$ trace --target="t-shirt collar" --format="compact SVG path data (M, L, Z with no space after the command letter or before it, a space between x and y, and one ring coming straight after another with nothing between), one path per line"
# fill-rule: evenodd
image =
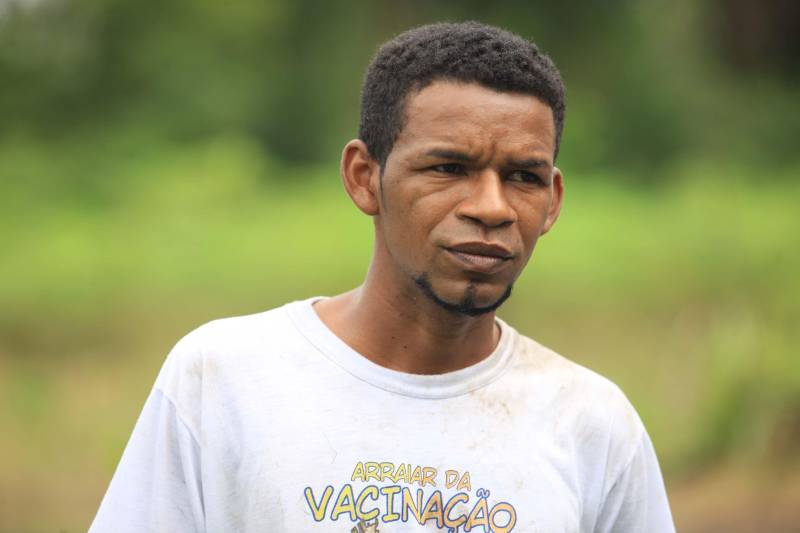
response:
M362 381L389 392L417 398L430 399L448 398L468 393L484 386L500 376L509 365L513 354L513 348L517 340L517 332L500 319L496 318L501 333L499 342L491 354L480 362L465 368L441 374L428 375L414 374L397 371L378 365L353 349L332 332L319 317L313 307L314 303L324 297L314 297L306 300L293 302L286 306L287 313L298 330L316 349L341 368Z

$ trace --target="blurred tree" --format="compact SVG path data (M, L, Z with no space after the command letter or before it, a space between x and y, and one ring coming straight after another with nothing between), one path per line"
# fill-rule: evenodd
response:
M415 0L401 4L386 1L346 0L335 3L312 0L222 3L206 0L166 0L146 7L132 0L19 0L5 3L0 15L0 143L22 138L46 151L65 141L88 154L118 139L135 138L156 147L198 142L228 134L249 136L278 158L297 165L335 159L343 141L357 134L358 94L363 71L377 44L408 27L432 21L475 19L504 26L534 39L557 60L568 85L568 118L562 161L575 169L614 169L608 174L651 183L687 158L752 161L780 166L796 164L798 156L789 141L799 132L790 112L798 107L797 87L779 73L797 72L797 3L777 0L756 4L732 0L654 0L650 2L573 0L565 2ZM765 102L756 109L747 109L747 102ZM105 179L90 172L81 179ZM50 180L66 179L66 175L51 175ZM733 75L725 65L737 65Z
M760 72L771 69L781 74L795 78L800 74L800 3L793 0L770 0L755 2L744 0L717 0L713 10L717 16L713 17L720 40L723 56L732 66Z

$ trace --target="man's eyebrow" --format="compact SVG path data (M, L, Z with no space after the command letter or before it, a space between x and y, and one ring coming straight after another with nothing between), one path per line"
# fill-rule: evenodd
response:
M477 157L463 152L445 149L434 149L427 152L425 155L438 158L451 160L468 163L477 161Z
M446 149L433 149L425 153L426 156L467 163L472 163L478 160L478 157L461 151ZM532 158L526 159L511 159L507 160L507 165L511 167L526 169L533 168L550 167L550 162L544 159Z
M507 162L508 166L518 168L533 168L546 167L550 166L549 161L542 159L531 158L529 159L509 159Z

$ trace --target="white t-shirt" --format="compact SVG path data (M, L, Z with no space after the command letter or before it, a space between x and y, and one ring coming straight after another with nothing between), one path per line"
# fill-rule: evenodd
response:
M309 299L256 315L213 321L189 334L170 352L137 423L90 532L318 532L393 533L417 531L554 533L558 532L671 533L675 531L653 446L636 412L619 389L608 380L546 349L499 320L501 339L491 356L468 368L440 375L413 375L378 366L348 347L318 317Z

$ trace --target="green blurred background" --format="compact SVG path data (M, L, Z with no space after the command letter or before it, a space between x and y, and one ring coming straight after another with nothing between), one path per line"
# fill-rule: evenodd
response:
M364 68L379 43L412 26L431 21L474 19L507 27L537 41L557 61L568 87L567 123L559 163L566 176L566 199L560 222L541 245L501 315L523 332L618 382L637 406L660 454L679 532L795 531L800 520L800 249L800 182L800 11L797 2L730 0L566 1L315 1L223 2L208 0L0 0L0 532L86 531L167 350L185 332L215 317L256 312L295 299L344 291L361 282L370 254L372 225L350 205L338 182L338 151L357 132L359 87Z

